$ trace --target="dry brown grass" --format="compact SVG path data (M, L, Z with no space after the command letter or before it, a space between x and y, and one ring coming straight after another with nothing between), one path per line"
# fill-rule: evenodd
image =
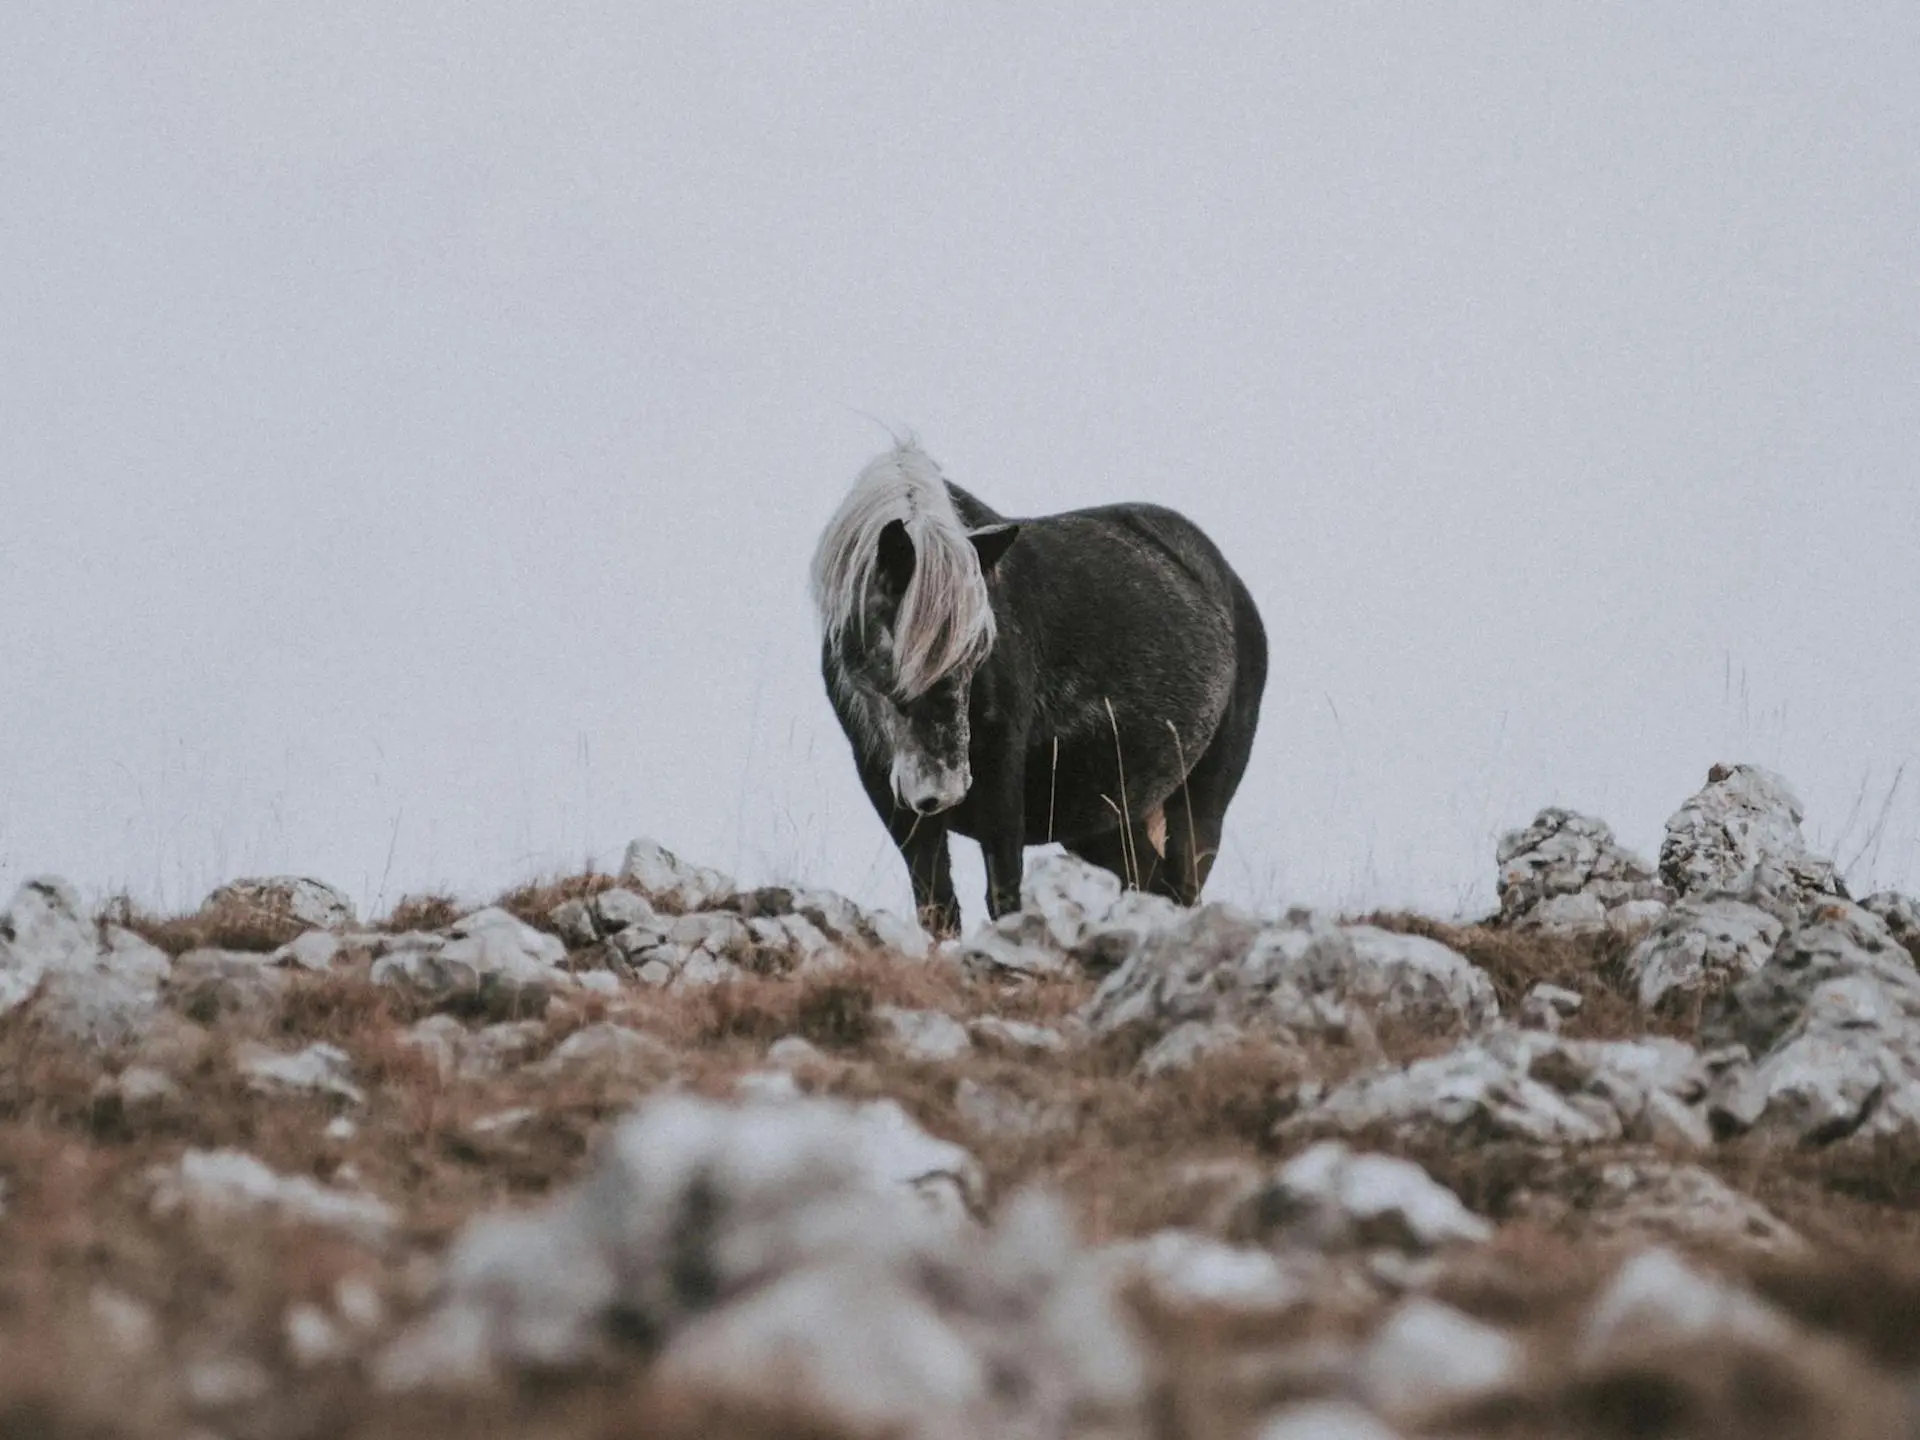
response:
M224 903L205 907L186 916L159 917L144 911L123 896L110 903L104 917L131 930L175 958L193 949L212 948L264 953L278 948L308 928L296 922L265 916L257 908Z
M618 885L617 877L599 872L588 873L531 882L504 893L495 903L534 928L553 933L554 929L549 917L553 909L569 900L588 899Z
M1460 926L1400 912L1378 912L1364 917L1364 922L1389 930L1432 938L1460 952L1489 975L1504 1015L1515 1015L1527 992L1539 982L1561 986L1582 995L1581 1009L1563 1027L1569 1038L1622 1039L1653 1033L1691 1034L1685 1016L1649 1017L1639 1009L1621 966L1633 943L1614 932L1572 936L1523 931L1482 924Z
M1789 1351L1724 1340L1646 1346L1600 1365L1542 1370L1531 1387L1494 1403L1464 1408L1454 1422L1486 1440L1528 1440L1548 1436L1577 1440L1854 1440L1888 1440L1906 1434L1906 1401L1894 1379L1865 1365L1837 1345L1815 1341Z
M438 893L404 895L379 924L378 928L397 933L411 931L431 931L448 927L466 911L454 896Z

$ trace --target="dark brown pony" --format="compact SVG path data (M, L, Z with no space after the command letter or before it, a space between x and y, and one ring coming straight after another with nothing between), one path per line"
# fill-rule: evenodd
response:
M1252 598L1216 546L1185 517L1157 505L1123 503L1010 522L950 481L918 446L905 442L868 464L820 540L813 567L814 592L823 627L823 675L865 789L906 861L922 925L938 935L957 933L960 917L949 866L949 833L977 839L986 860L989 911L995 918L1018 907L1025 846L1055 842L1133 885L1190 905L1197 902L1217 854L1225 811L1247 767L1268 668L1265 633Z

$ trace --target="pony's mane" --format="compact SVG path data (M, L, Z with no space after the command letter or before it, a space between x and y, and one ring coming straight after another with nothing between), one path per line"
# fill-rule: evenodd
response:
M865 466L820 539L812 564L812 593L826 637L835 644L864 613L867 594L877 568L880 533L890 522L900 520L913 544L916 562L898 612L894 641L897 680L903 699L916 698L953 669L981 662L994 644L995 623L979 559L937 464L909 438Z

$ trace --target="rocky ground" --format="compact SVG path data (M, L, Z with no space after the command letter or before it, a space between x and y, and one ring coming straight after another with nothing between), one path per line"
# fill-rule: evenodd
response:
M1856 898L1801 838L1799 806L1778 776L1726 766L1673 816L1656 866L1623 851L1602 822L1552 809L1499 845L1501 912L1482 923L1173 908L1056 856L1031 865L1022 913L936 950L912 926L819 891L751 890L636 841L621 871L523 889L476 913L427 897L364 925L341 896L312 881L240 881L185 918L86 913L57 879L23 885L0 922L0 1435L294 1437L1057 1436L1383 1440L1396 1436L1920 1437L1920 909L1901 895Z

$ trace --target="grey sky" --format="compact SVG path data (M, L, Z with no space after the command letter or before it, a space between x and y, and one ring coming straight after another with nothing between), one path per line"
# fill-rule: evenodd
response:
M1275 654L1260 744L1231 820L1218 893L1266 902L1486 904L1493 834L1552 802L1597 810L1643 852L1715 759L1758 759L1796 782L1815 838L1854 858L1902 764L1911 768L1854 879L1920 889L1920 265L1920 9L1906 3L1100 7L1069 5L102 4L25 2L8 10L0 83L0 882L47 870L174 904L239 871L310 871L373 901L436 884L471 893L617 853L638 832L754 879L794 875L900 905L906 888L819 693L803 574L816 531L883 434L854 410L910 425L956 478L1015 514L1129 497L1179 505L1220 538L1263 604ZM968 847L962 898L978 914L978 863Z

